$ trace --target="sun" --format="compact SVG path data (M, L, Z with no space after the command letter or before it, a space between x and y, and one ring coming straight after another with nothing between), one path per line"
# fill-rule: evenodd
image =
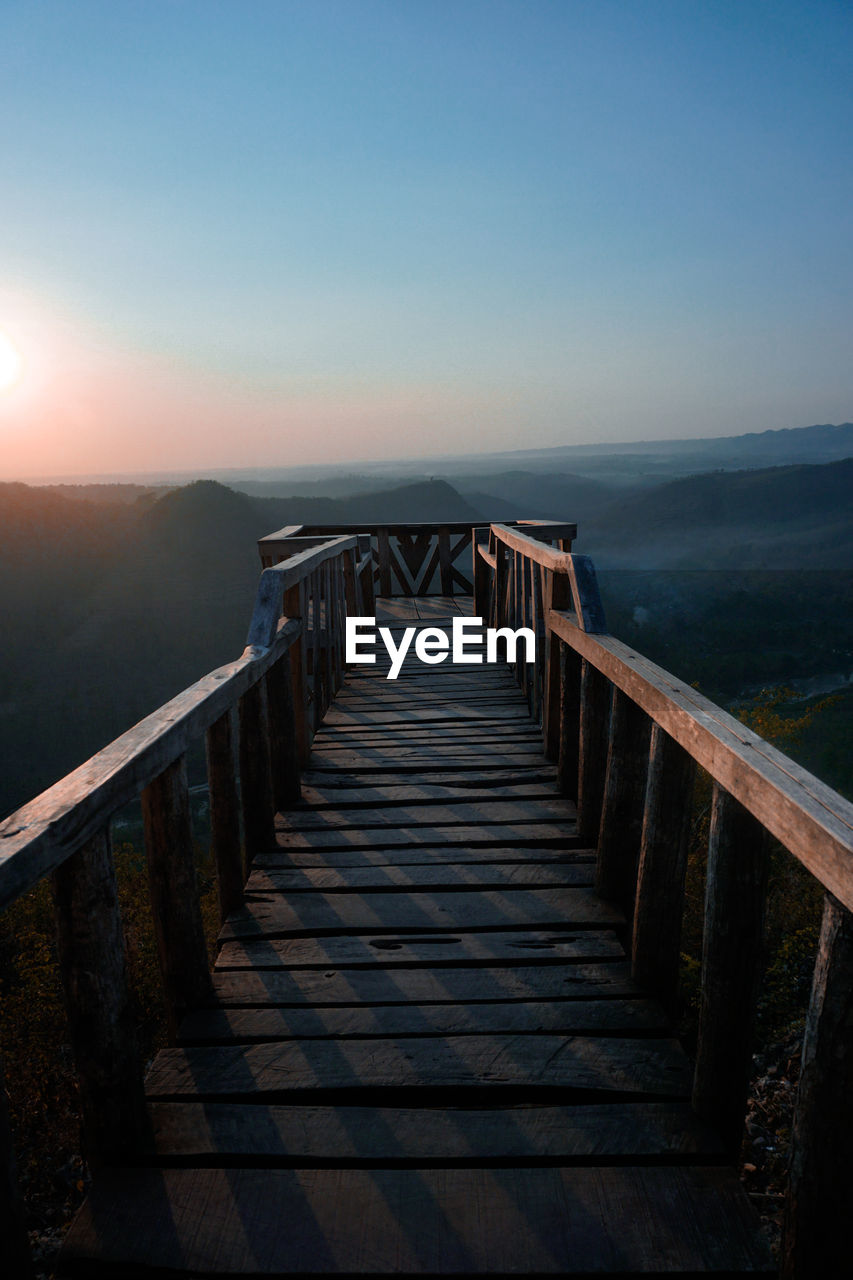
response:
M0 392L10 390L16 385L20 378L23 367L23 361L20 353L14 344L4 332L0 329Z

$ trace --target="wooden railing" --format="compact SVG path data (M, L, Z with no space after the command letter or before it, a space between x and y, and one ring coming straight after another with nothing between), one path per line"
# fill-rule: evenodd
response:
M359 555L357 537L294 537L285 560L263 571L243 656L198 681L0 824L0 910L48 876L52 879L60 967L79 1082L84 1153L92 1166L141 1158L153 1149L143 1093L142 1068L128 994L123 930L110 843L110 821L118 810L137 797L141 799L152 913L171 1031L184 1011L211 1002L212 988L197 885L187 772L187 749L192 739L205 735L212 849L222 918L241 903L248 865L255 851L275 844L274 814L300 796L300 762L307 758L312 736L342 680L345 612L364 613L371 604L371 561ZM0 1075L0 1236L3 1258L12 1276L31 1274L3 1083Z
M782 1275L798 1280L849 1275L849 1219L853 1195L853 805L706 698L607 633L593 565L589 558L556 550L517 529L497 524L475 547L475 612L497 626L534 626L540 637L535 665L517 654L516 674L534 710L540 709L546 753L557 762L561 787L577 804L580 837L597 850L596 880L599 893L622 904L629 920L632 973L638 982L672 1006L677 987L689 833L696 768L700 765L714 780L706 884L698 1042L693 1089L693 1108L716 1127L734 1158L740 1149L751 1063L768 869L768 834L778 839L827 891L803 1048L802 1071L795 1117Z
M487 535L488 527L482 529L469 522L433 522L416 524L296 525L288 526L259 540L259 550L263 567L273 564L287 551L293 537L300 534L329 537L335 534L358 535L363 554L371 553L373 560L373 588L375 595L385 596L471 595L474 585L467 571L470 562L472 537ZM576 524L517 521L508 523L512 528L534 523L552 530L552 536L562 538L568 550L577 531Z

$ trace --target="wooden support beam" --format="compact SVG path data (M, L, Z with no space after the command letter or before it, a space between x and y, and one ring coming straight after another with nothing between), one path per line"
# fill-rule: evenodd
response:
M13 1144L3 1063L0 1057L0 1237L7 1274L17 1280L32 1280L34 1271L26 1223L26 1212L18 1181L16 1157Z
M583 661L581 667L579 763L578 778L578 835L593 848L597 843L600 825L607 761L611 692L610 682L588 662Z
M307 765L310 752L310 739L308 715L308 702L306 672L307 622L307 615L304 584L299 584L285 592L284 605L285 616L289 618L301 618L303 625L299 640L290 647L290 673L293 702L294 724L300 764L303 768Z
M692 812L692 798L696 768L694 760L655 724L651 732L649 766L632 939L632 976L644 989L672 1008L677 988L687 851Z
M227 712L208 729L206 736L206 749L211 831L211 847L217 871L217 883L220 917L223 923L229 913L239 908L243 902L243 890L247 872L243 860L240 818L240 802L237 781L237 769L232 740L231 712ZM288 661L286 657L277 664Z
M389 597L393 594L391 575L391 557L389 531L387 527L380 527L377 531L377 550L380 596Z
M579 759L581 661L572 649L563 644L561 658L560 731L558 761L558 781L563 794L574 802L578 799Z
M610 729L596 868L596 889L601 897L617 902L630 920L633 913L642 830L649 757L651 722L638 706L618 689L614 689L611 708Z
M557 635L549 627L549 617L552 609L562 610L568 607L570 602L570 590L567 575L544 570L543 603L543 614L545 623L542 727L544 752L547 758L556 761L560 753L561 663L561 651L565 647Z
M182 755L165 769L141 794L141 800L152 912L171 1031L174 1037L180 1017L187 1011L208 1004L212 997L212 986L200 908L187 782L186 757Z
M60 866L51 877L60 975L65 995L69 1032L76 1063L80 1098L83 1151L90 1166L97 1168L152 1149L133 1011L128 989L124 937L108 828L103 829Z
M755 1011L761 967L768 864L768 841L763 827L717 783L713 793L706 886L702 960L701 1005L693 1093L693 1109L715 1127L733 1158L740 1151L752 1057Z
M850 1274L850 1228L853 1217L853 1180L850 1161L853 1156L853 935L853 915L827 893L803 1045L802 1068L795 1117L781 1271L782 1280L809 1280L813 1277L842 1277Z
M248 690L238 701L241 795L247 866L255 854L275 847L275 807L273 794L268 713L260 682Z
M273 801L276 810L283 810L301 799L301 789L299 749L290 665L285 659L271 668L266 677L266 694L271 753Z
M440 526L437 533L438 543L440 582L441 596L453 596L452 564L450 550L450 532L447 526ZM428 589L429 583L423 585Z
M472 545L473 559L473 586L474 600L473 605L474 615L482 618L487 626L490 615L489 606L490 589L492 582L493 568L483 556L483 550L487 549L489 534L488 527L473 529Z

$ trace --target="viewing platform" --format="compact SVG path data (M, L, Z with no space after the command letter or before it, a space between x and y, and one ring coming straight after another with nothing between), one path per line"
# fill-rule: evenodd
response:
M847 1274L845 1219L852 1143L853 806L696 692L608 634L591 561L571 553L572 524L288 529L261 541L263 572L245 654L192 686L0 826L0 888L4 904L51 873L92 1188L63 1245L60 1276L705 1275L778 1274L755 1212L737 1176L760 960L769 831L829 890L804 1057L782 1275L803 1280ZM130 1020L108 827L111 814L141 793L155 928L174 1041L143 1072ZM536 636L535 658L519 643L507 662L423 664L410 645L396 680L382 645L373 664L345 664L345 617L374 617L394 638L469 616ZM691 1061L674 1030L688 836L697 766L713 778L698 1052ZM201 925L187 784L186 746L203 733L222 926L212 973ZM18 1274L29 1265L12 1178L3 1212Z

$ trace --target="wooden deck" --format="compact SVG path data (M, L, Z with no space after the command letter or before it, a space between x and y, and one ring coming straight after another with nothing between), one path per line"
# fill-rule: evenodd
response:
M630 981L621 911L594 896L592 855L579 846L573 811L562 798L519 690L506 668L424 666L409 660L396 683L384 679L385 664L353 669L315 740L301 805L279 818L276 847L255 859L245 905L223 927L214 975L216 1007L194 1011L182 1024L178 1046L160 1052L147 1074L147 1093L158 1155L152 1166L103 1171L65 1242L62 1266L71 1275L521 1274L742 1274L773 1271L753 1212L716 1136L690 1110L691 1068L661 1008ZM398 625L436 623L460 607L458 600L389 601L386 615Z

